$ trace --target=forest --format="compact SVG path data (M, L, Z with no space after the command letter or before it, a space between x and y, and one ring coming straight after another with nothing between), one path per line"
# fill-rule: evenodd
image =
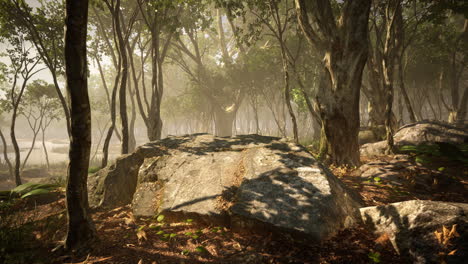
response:
M468 249L468 1L457 0L0 0L0 263L428 263L466 263Z

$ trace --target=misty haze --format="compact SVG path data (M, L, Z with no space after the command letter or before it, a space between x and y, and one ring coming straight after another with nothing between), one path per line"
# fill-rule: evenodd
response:
M468 256L468 3L461 0L47 0L0 0L0 263L422 263L462 263Z

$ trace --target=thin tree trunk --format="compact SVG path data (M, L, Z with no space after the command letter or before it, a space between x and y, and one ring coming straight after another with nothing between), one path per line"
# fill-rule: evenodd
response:
M112 115L112 101L105 78L104 72L103 72L101 64L98 58L96 57L95 59L97 63L102 83L105 90L106 96L108 102L108 106L111 114ZM114 125L114 130L115 134L119 141L121 141L122 140L120 134ZM115 114L115 109L114 111L114 116ZM111 115L111 118L112 120L112 116ZM115 103L115 100L114 101Z
M70 160L68 168L68 177L66 193L68 220L68 226L65 244L66 249L81 252L90 248L90 245L96 240L96 232L88 211L89 206L88 202L87 181L91 143L91 112L88 93L87 80L87 72L86 40L87 34L88 0L66 0L65 60L67 83L67 91L70 99L71 125L71 132L69 156Z
M15 130L17 114L18 106L22 96L24 89L26 85L26 81L23 81L23 86L19 95L18 96L16 103L13 108L12 120L11 121L10 133L11 139L15 154L15 163L14 170L16 185L20 185L22 184L20 175L20 171L21 157L20 151L16 137Z
M48 153L45 142L45 128L43 128L42 130L41 128L42 134L42 144L45 156L47 166L47 170L51 169L50 168L50 164L49 160Z
M399 79L400 89L402 95L408 112L409 118L411 123L415 123L417 120L416 121L416 116L410 100L407 92L405 83L404 74L404 69L402 61L402 58L400 57L398 65L398 75Z
M283 67L284 81L284 92L285 102L288 109L289 114L291 118L293 129L293 135L295 143L299 144L298 130L296 117L293 109L291 103L290 87L289 82L289 77L288 64L285 51L284 48L285 43L281 43L281 50Z
M3 145L3 152L4 158L7 164L8 165L10 178L13 180L15 179L13 171L13 167L8 156L7 143L4 136L4 135L0 128L0 137L2 141Z
M29 121L29 118L28 121L29 125L31 129L33 132L33 137L32 141L31 146L23 162L21 167L21 171L23 171L32 152L35 146L36 139L40 129L40 127L42 124L44 115L41 112L40 116L41 115L39 122L39 126L37 123L38 120L36 119L34 123L34 127ZM36 129L37 126L37 131Z
M121 76L119 94L120 109L121 129L122 129L121 154L127 154L129 149L129 144L128 121L127 109L126 98L126 91L128 72L128 60L126 48L126 42L122 34L121 19L120 0L116 1L115 13L113 14L115 21L115 28L117 36L119 48L119 53L121 61L121 68L118 70L121 71Z

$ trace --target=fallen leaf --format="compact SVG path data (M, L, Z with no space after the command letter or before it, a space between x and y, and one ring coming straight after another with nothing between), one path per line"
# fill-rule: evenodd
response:
M145 231L143 230L138 230L137 233L137 237L140 243L143 240L147 240L147 236Z
M387 243L390 239L387 233L384 233L384 234L378 237L375 241L377 243L383 245Z
M440 245L441 244L442 244L443 239L442 236L442 232L440 232L436 230L435 232L434 230L434 235L435 235Z
M457 232L456 230L457 224L454 224L452 227L452 228L449 234L449 237L458 237L460 236Z

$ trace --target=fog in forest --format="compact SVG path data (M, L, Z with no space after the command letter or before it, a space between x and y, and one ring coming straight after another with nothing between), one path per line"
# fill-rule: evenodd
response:
M165 15L158 17L139 12L132 1L122 2L120 31L115 30L116 19L104 2L90 7L88 29L88 44L89 94L92 110L92 138L91 165L99 167L103 156L103 146L107 140L110 161L121 154L123 130L127 131L128 153L142 143L171 136L198 133L207 133L223 136L254 134L294 138L303 144L318 147L320 140L321 110L327 102L322 99L327 72L333 69L323 67L324 55L329 56L318 48L312 48L296 21L291 19L295 12L291 1L285 1L272 9L265 8L267 3L259 3L248 8L234 5L227 11L216 4L202 3L189 6L160 4ZM467 75L466 50L467 26L462 14L449 9L435 13L430 4L404 0L402 7L396 11L387 6L372 5L367 42L360 40L368 46L367 62L363 70L359 104L360 131L368 130L375 132L368 138L361 132L360 144L385 138L386 107L391 100L391 126L395 129L405 124L422 120L437 120L461 124L466 123L467 93ZM22 21L10 21L7 15L2 15L1 55L1 129L7 146L6 150L8 159L14 160L11 132L13 116L16 122L14 130L21 157L22 168L51 166L55 164L66 164L68 157L68 139L66 117L63 108L67 101L64 78L62 25L63 14L62 2L53 0L43 2L27 1L20 11L38 24L21 25ZM159 25L154 31L147 30L154 19ZM0 162L3 170L9 169L3 154ZM40 32L28 36L33 27L40 27ZM353 119L352 113L343 113L344 118ZM395 17L388 17L389 10L394 12ZM122 122L122 110L126 113ZM391 85L391 99L388 94Z
M452 0L23 0L0 0L0 263L408 263L462 263L467 259L468 157L468 1Z

